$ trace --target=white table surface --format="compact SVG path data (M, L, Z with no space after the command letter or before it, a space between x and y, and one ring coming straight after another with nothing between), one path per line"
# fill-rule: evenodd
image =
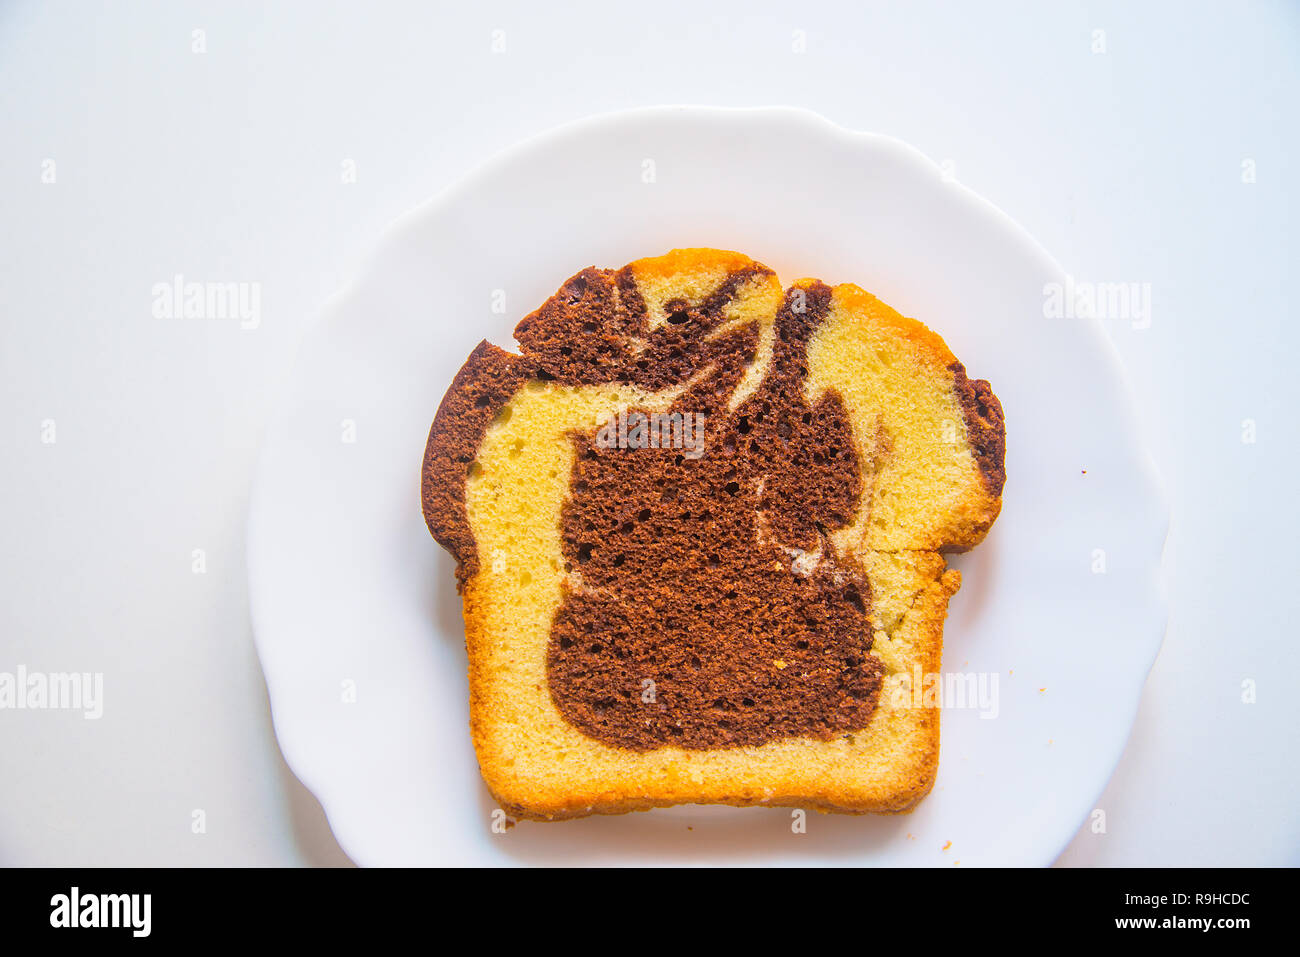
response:
M244 522L257 446L304 327L357 268L389 222L518 139L590 113L661 103L806 106L848 127L892 134L917 146L1024 225L1076 278L1151 283L1151 327L1110 324L1175 513L1165 559L1171 622L1127 751L1102 798L1107 832L1080 831L1061 864L1300 864L1300 698L1287 683L1300 669L1295 578L1297 422L1290 398L1300 310L1292 284L1300 259L1300 6L1283 3L902 4L747 2L726 7L671 0L651 5L439 4L9 3L0 8L0 449L0 668L104 673L104 716L96 722L67 711L0 710L0 863L26 865L346 863L316 802L286 768L277 748L248 620ZM154 319L151 288L174 278L261 283L261 324ZM192 572L194 549L205 552L206 574ZM1242 702L1243 681L1254 681L1256 703ZM1254 421L1256 442L1242 442L1244 419Z

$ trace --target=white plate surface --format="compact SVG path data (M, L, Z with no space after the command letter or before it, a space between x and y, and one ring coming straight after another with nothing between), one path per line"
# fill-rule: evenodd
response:
M1062 270L1018 226L910 147L887 137L849 132L802 110L672 107L619 113L564 126L501 155L451 190L396 222L360 277L310 330L262 453L250 512L249 563L254 628L282 751L293 770L321 801L342 848L360 864L649 863L990 865L1051 863L1086 818L1121 754L1165 626L1158 570L1168 517L1109 340L1097 320L1044 318L1044 285L1065 280ZM429 424L451 377L480 338L513 348L512 326L582 266L613 266L682 245L738 249L772 266L786 283L802 276L858 283L941 334L974 377L990 379L1007 412L1007 480L1002 515L983 546L953 560L965 578L947 619L944 670L998 675L997 717L986 720L977 709L944 710L940 772L934 791L913 814L894 817L809 816L806 833L793 833L789 809L678 808L492 831L492 803L478 774L469 735L463 631L450 558L430 539L419 510L419 467Z

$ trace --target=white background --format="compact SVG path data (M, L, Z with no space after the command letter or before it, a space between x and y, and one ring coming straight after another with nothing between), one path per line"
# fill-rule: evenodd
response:
M276 745L248 621L244 521L257 445L304 327L358 267L387 224L499 150L562 121L625 107L669 103L804 106L848 127L891 134L915 145L1019 221L1078 279L1151 283L1154 316L1148 329L1111 324L1175 513L1166 555L1171 624L1125 755L1102 799L1107 833L1080 832L1061 864L1300 864L1295 560L1297 429L1291 398L1300 311L1289 285L1300 261L1300 6L1280 3L833 4L745 2L722 7L669 1L652 4L231 4L7 4L0 8L0 450L0 670L103 671L106 714L97 722L69 712L0 710L0 864L345 863L317 804L285 767ZM180 274L191 280L261 283L261 325L153 318L151 286ZM192 573L193 550L204 549L207 574ZM191 832L195 809L206 812L206 834ZM1257 703L1241 702L1246 679L1256 682ZM57 442L42 443L44 421L55 421ZM1249 418L1258 441L1241 440Z

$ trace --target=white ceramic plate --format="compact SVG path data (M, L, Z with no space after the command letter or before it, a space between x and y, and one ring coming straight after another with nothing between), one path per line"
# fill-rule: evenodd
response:
M601 117L565 126L499 156L452 190L397 222L360 278L332 304L305 340L287 399L266 437L250 510L249 555L253 620L279 740L290 767L318 797L344 850L360 864L635 863L1048 864L1086 819L1121 754L1166 622L1158 575L1167 517L1109 341L1097 321L1044 318L1044 285L1065 280L1062 271L1021 229L913 149L890 138L845 131L814 115L790 109L655 108ZM466 661L452 562L430 538L420 512L419 467L430 421L453 374L482 337L513 349L513 324L585 265L617 266L681 245L740 249L774 268L785 282L804 276L858 283L940 333L974 376L990 379L1006 410L1008 480L1001 517L983 546L954 560L965 578L948 616L944 669L998 675L998 717L985 720L977 709L944 710L940 772L933 793L910 815L887 817L809 816L806 833L792 833L790 810L690 807L492 831L492 804L478 774L467 726Z

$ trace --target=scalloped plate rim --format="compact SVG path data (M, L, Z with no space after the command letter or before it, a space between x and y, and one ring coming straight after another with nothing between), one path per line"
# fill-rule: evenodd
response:
M290 704L278 689L279 681L264 665L272 640L258 624L265 598L259 553L261 540L256 518L263 503L266 451L287 419L301 379L303 346L320 335L339 306L365 287L386 251L400 244L403 235L450 204L455 197L516 164L529 153L602 128L607 123L638 119L650 121L688 114L697 116L712 115L725 122L734 118L796 122L815 125L823 134L864 147L890 150L910 161L938 171L939 165L914 146L889 134L848 129L813 111L793 106L724 107L681 104L602 112L550 127L497 152L430 198L394 219L383 231L354 274L324 304L302 332L290 374L266 427L254 470L247 525L247 553L250 613L255 647L265 675L273 727L287 766L320 803L340 846L355 863L367 864L366 839L355 825L331 808L330 769L315 762L306 744L286 733ZM1108 774L1095 787L1088 808L1104 790L1124 751L1140 706L1142 690L1163 645L1168 616L1163 557L1170 523L1170 508L1163 483L1135 417L1130 417L1128 439L1137 453L1149 495L1160 512L1156 560L1156 609L1160 624L1140 674L1134 673L1124 736ZM1013 237L1026 255L1038 257L1049 272L1063 276L1065 269L1017 221L986 198L957 181L947 184L963 202L975 205L988 220ZM1096 339L1130 408L1133 404L1132 387L1114 343L1100 323L1091 322ZM1072 830L1044 858L1043 864L1055 860L1075 836ZM1080 825L1087 815L1086 808L1077 818Z

